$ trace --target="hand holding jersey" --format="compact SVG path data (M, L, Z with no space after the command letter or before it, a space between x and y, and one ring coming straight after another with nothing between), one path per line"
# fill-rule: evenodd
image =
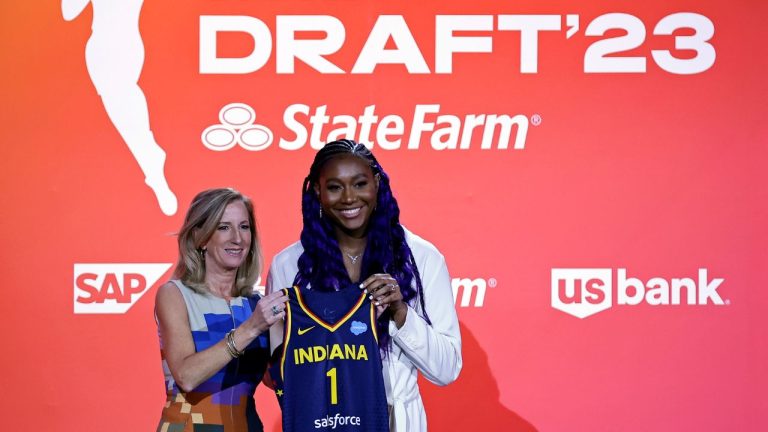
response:
M396 279L386 273L378 273L372 275L360 284L359 288L363 290L369 295L369 299L373 302L377 310L377 318L383 313L385 309L389 308L393 320L399 329L404 324L407 313L407 306L403 301L403 297Z
M283 353L278 363L270 371L276 383L275 390L282 409L284 432L304 431L327 427L336 431L389 431L387 406L376 330L374 306L364 291L346 289L336 292L321 292L294 288L282 290L289 298L285 311Z

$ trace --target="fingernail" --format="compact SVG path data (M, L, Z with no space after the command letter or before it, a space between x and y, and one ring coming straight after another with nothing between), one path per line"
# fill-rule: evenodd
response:
M369 295L369 300L373 300L374 296L373 298L373 295Z
M375 303L376 306L379 306L380 304L379 300L378 302L377 300Z

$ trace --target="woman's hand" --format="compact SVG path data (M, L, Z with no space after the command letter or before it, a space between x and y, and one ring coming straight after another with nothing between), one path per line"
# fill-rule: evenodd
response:
M188 317L187 307L180 291L171 281L160 287L157 293L156 310L164 357L177 385L185 392L192 391L232 361L233 355L227 342L227 337L206 349L197 353ZM261 298L250 317L233 331L232 336L236 351L244 351L254 339L264 332L272 325L284 317L284 310L287 299L282 290Z
M386 309L389 308L391 314L391 318L399 329L405 322L408 308L403 299L398 283L391 275L384 273L372 275L360 284L360 288L366 291L377 308L377 317Z
M264 332L275 323L283 319L285 315L285 304L288 300L282 289L264 296L259 300L251 316L240 326L253 332L256 336Z

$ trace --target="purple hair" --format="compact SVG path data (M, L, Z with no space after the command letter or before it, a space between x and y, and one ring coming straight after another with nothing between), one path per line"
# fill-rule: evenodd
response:
M389 178L369 149L360 143L347 139L329 142L316 154L302 188L302 203L303 225L301 240L304 251L298 261L298 270L293 285L324 291L336 291L351 286L352 282L345 268L339 245L335 236L333 226L327 218L320 218L320 203L314 189L323 166L332 159L345 156L355 156L366 162L374 174L379 176L379 187L377 197L377 204L367 228L367 241L361 268L361 281L376 273L388 273L397 280L405 302L412 305L417 302L423 318L431 324L426 312L422 281L412 252L405 239L405 232L399 221L400 210L391 190ZM390 339L388 331L388 323L391 317L387 308L377 321L380 347L388 352Z

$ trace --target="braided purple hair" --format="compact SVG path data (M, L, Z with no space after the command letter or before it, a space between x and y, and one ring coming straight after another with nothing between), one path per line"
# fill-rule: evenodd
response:
M305 289L308 285L313 289L326 291L339 290L352 284L344 265L339 245L335 236L332 224L325 218L320 217L320 203L314 189L323 166L333 158L352 155L364 160L370 167L374 175L379 175L379 185L376 208L371 217L367 230L367 242L361 269L361 281L375 273L388 273L397 280L405 302L412 305L417 301L423 318L431 324L426 312L422 281L412 252L405 239L405 232L399 221L400 210L391 190L389 178L369 149L360 143L347 139L329 142L317 153L302 186L302 203L303 225L301 240L304 251L298 261L298 270L293 283ZM379 345L386 352L389 348L390 337L388 332L389 310L385 311L376 322L379 335Z

